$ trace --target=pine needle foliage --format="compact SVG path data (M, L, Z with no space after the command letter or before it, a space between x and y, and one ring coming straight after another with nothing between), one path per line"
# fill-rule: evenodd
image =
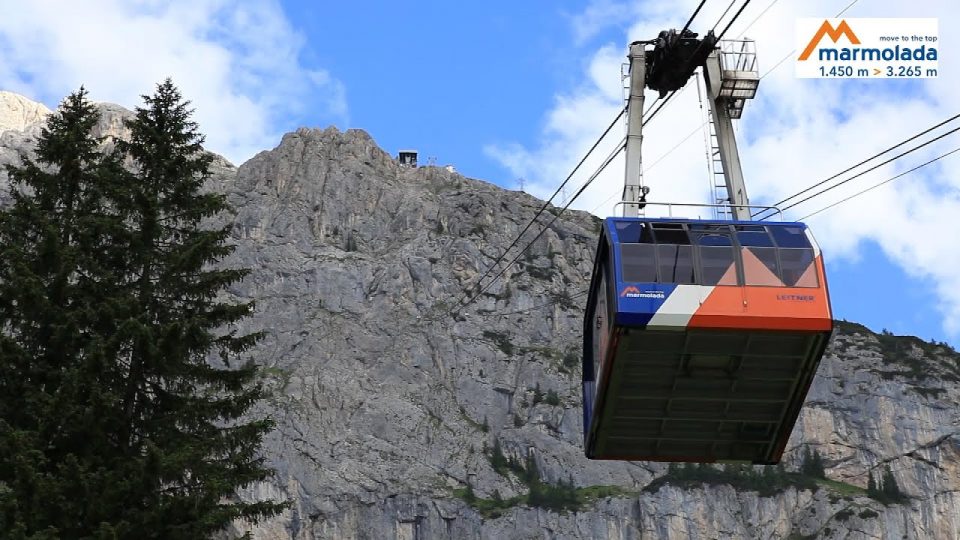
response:
M887 505L894 504L905 504L910 501L910 497L901 490L888 464L883 469L882 474L877 478L874 477L872 471L869 471L867 495L874 499Z
M212 165L188 106L170 80L164 81L127 125L132 135L107 154L89 133L99 118L82 90L68 98L42 134L35 161L8 170L15 188L13 208L0 214L0 298L0 507L0 528L15 537L207 538L236 519L256 520L277 513L283 506L275 502L245 503L235 497L237 489L270 476L257 451L263 436L273 426L268 418L251 418L251 409L265 394L257 382L259 370L252 362L236 363L260 338L260 334L238 334L235 324L252 311L252 304L223 302L220 293L247 273L213 266L232 252L229 226L216 226L216 218L229 209L223 196L201 190Z
M787 472L782 465L757 467L738 464L725 464L720 468L704 463L685 463L681 465L670 463L666 474L655 479L642 490L646 492L654 493L667 484L685 489L698 488L704 485L728 485L740 490L755 491L762 497L771 497L791 487L800 490L818 490L819 486L814 478L801 473Z
M826 479L825 468L822 457L818 450L811 451L809 446L805 446L800 471L802 474L813 478Z
M114 487L125 482L130 469L117 463L110 439L119 427L118 416L109 414L124 374L111 355L110 335L116 328L115 320L99 299L118 282L104 246L122 241L122 219L107 207L108 194L124 174L118 156L99 153L100 141L90 135L98 119L95 108L88 101L82 88L63 102L57 114L52 115L38 142L35 160L25 159L22 166L8 167L13 205L0 214L0 534L15 538L80 537L91 535L108 516L106 508L124 498Z

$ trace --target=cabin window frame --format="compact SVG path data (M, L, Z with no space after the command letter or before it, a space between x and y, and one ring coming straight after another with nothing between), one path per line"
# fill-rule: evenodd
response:
M651 221L638 222L645 232L638 238L639 242L628 242L621 238L617 229L617 248L620 261L619 267L614 270L624 282L712 286L760 287L810 289L820 288L822 284L818 266L814 268L815 285L787 285L784 276L784 264L782 256L785 250L796 251L805 250L813 254L812 264L816 265L816 250L804 233L805 228L800 225L789 225L801 231L799 235L806 242L806 246L781 245L773 231L775 227L768 224L700 223L694 222ZM701 247L712 247L701 244L697 235L712 230L729 238L736 274L737 283L728 285L714 284L708 285L704 284L704 269ZM776 258L776 269L771 269L762 258L763 265L780 280L781 285L759 284L748 284L742 250L752 248L769 248L774 251ZM690 260L693 266L693 282L667 280L663 280L660 246L689 247L691 254ZM653 268L647 268L655 277L655 281L639 281L627 279L625 268L625 257L623 245L650 245L653 256ZM740 233L757 233L762 231L743 229L761 228L770 245L744 245L739 238ZM682 230L686 235L687 243L660 242L657 230Z
M815 247L806 233L806 228L798 225L792 225L770 226L765 226L777 249L777 258L780 271L779 277L785 288L798 289L817 289L821 288L821 279L818 265L816 260L817 256ZM814 269L814 285L787 285L784 273L783 254L790 252L800 252L801 250L810 254L810 262L808 266L812 265ZM773 229L785 229L793 227L798 230L796 236L803 240L805 245L796 246L786 245L782 245L773 231Z
M729 248L731 249L736 277L736 284L719 284L721 283L705 284L703 276L703 262L702 253L700 248L705 247L709 248L716 247L729 247L727 246L715 246L707 244L702 244L698 241L693 241L693 243L698 249L694 249L698 276L697 285L705 286L724 287L743 287L745 282L744 278L743 265L740 251L736 242L735 233L731 228L731 224L723 223L684 223L685 227L690 231L691 238L695 233L695 229L690 225L703 225L705 228L701 230L705 235L710 233L710 231L715 231L717 235L723 235L730 240Z
M692 240L689 229L685 223L655 222L650 222L650 227L652 234L655 258L655 264L658 284L668 283L679 284L699 285L701 281L700 265L698 263L698 251ZM662 271L665 265L661 260L661 247L673 247L679 256L681 248L687 247L689 252L689 262L692 272L692 281L677 281L673 280L667 281L663 280ZM681 231L686 241L685 243L667 242L661 243L659 231L663 231L664 238L668 235L667 231L673 231L669 234L675 234L676 231ZM673 262L680 260L676 255Z

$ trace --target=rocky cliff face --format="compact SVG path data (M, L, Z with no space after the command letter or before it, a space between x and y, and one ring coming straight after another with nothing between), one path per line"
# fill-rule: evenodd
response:
M42 123L51 111L45 105L33 101L23 96L8 91L0 91L0 134L8 130L23 131L32 126Z
M257 525L238 523L234 532L250 531L255 539L390 538L400 539L459 538L945 538L960 538L960 356L945 347L874 333L858 325L841 323L817 376L785 456L788 471L797 468L807 447L824 455L827 477L815 490L789 486L763 493L719 482L665 481L663 464L596 462L582 458L579 377L581 316L599 221L579 211L565 213L504 278L462 311L455 304L534 215L542 201L436 168L402 169L362 131L326 129L290 132L274 150L262 152L238 169L220 160L210 187L226 191L236 210L234 236L239 249L223 264L248 266L254 272L229 294L257 300L257 313L243 324L247 330L266 330L268 336L254 354L266 368L273 394L266 408L278 423L263 449L277 472L274 481L249 487L244 498L289 498L293 504L282 516ZM576 510L552 511L519 498L530 490L526 477L533 466L545 484L576 487ZM887 506L865 495L868 471L878 476L888 466L908 500ZM0 163L30 149L32 132L8 131L0 137ZM122 109L104 108L107 113L123 116ZM490 458L499 452L509 466Z

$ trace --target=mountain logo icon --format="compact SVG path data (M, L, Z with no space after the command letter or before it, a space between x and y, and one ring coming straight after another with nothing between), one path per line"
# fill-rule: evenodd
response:
M851 44L858 45L861 43L859 39L845 20L841 20L837 27L833 27L828 20L824 21L797 60L802 61L807 60L823 38L827 36L835 43L843 36L847 37Z
M637 287L633 286L627 286L621 291L620 296L623 297L636 297L640 295L640 291Z

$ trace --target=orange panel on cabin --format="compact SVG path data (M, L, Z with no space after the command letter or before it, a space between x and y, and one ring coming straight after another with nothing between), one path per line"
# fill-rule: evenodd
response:
M794 331L829 331L832 327L832 320L828 318L806 318L763 316L700 315L696 315L688 324L688 328L735 329Z
M689 321L688 326L698 328L720 328L786 330L829 331L832 327L832 316L824 283L821 278L819 287L782 287L748 286L744 287L718 286L710 293ZM817 283L816 268L823 268L819 256L800 279L798 283Z

